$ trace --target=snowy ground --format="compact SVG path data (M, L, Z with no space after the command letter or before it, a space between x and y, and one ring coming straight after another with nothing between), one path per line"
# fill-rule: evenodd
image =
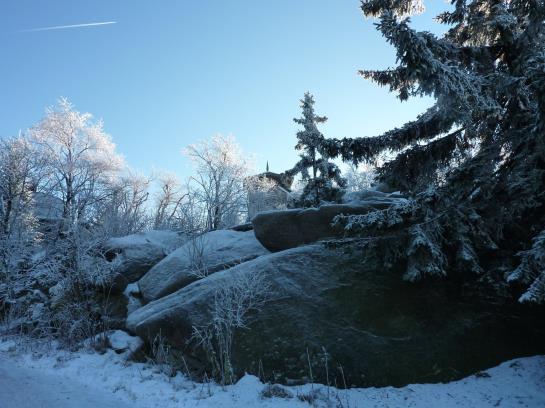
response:
M161 373L159 368L144 364L127 362L125 357L110 351L103 355L89 352L70 353L62 351L34 353L17 351L14 342L0 342L0 408L79 407L120 407L150 408L155 407L221 407L230 408L261 407L339 407L343 408L390 407L545 407L545 355L509 361L478 375L447 384L416 384L397 389L393 387L341 390L318 385L308 385L296 387L276 387L283 391L284 398L263 396L264 391L270 390L269 386L263 384L254 376L246 375L237 384L223 388L213 384L200 384L189 381L180 375L171 378Z

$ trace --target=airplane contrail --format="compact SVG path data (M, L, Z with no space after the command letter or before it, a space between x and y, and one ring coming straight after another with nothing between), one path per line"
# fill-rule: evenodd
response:
M109 21L105 22L96 22L92 23L76 24L72 25L56 26L44 27L31 29L21 30L21 32L33 32L42 31L55 30L64 29L75 28L88 27L106 25L115 24L118 22L114 21Z

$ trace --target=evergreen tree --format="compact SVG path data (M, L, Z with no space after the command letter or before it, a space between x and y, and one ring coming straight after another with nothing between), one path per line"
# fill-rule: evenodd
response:
M413 200L389 209L362 216L337 218L336 222L345 227L348 233L365 237L364 246L380 249L388 262L399 261L406 266L405 279L417 280L427 276L469 272L502 281L520 282L522 291L520 300L545 303L545 1L538 0L451 0L452 10L438 16L438 21L449 26L448 31L440 38L428 32L418 32L411 28L408 14L421 9L423 2L412 0L364 0L360 6L367 17L378 17L377 28L397 51L398 67L380 71L362 71L361 75L397 93L401 101L413 96L433 96L436 104L413 121L380 136L337 140L323 140L323 148L329 157L341 156L345 160L355 162L372 162L382 152L398 152L377 171L380 180L409 194Z
M314 111L314 97L307 91L301 101L302 118L294 118L295 122L303 126L303 130L297 132L297 143L295 148L303 153L300 154L300 161L290 170L285 173L290 176L301 174L302 179L306 184L298 204L304 206L315 206L324 201L337 201L341 194L341 188L345 186L345 181L341 176L339 168L333 163L329 161L329 157L323 148L325 141L323 134L319 131L317 125L326 121L328 117L316 115Z

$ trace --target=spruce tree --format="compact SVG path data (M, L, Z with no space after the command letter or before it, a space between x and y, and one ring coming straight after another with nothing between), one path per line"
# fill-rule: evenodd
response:
M306 183L298 205L307 206L316 206L323 202L336 201L340 198L345 182L338 167L329 160L327 153L323 148L325 141L323 134L319 131L317 125L327 121L327 117L317 115L314 110L314 97L307 91L301 101L302 118L294 118L295 123L302 125L304 129L297 132L297 139L296 150L302 151L299 162L290 170L286 174L290 176L301 174L302 180Z
M449 26L448 31L441 37L412 29L407 15L422 8L423 2L412 0L367 0L360 3L365 16L378 18L377 28L397 52L397 67L379 71L361 71L362 76L396 92L401 101L414 96L433 96L437 102L412 122L379 136L323 141L322 149L331 157L341 156L345 161L372 163L382 152L395 152L394 157L377 169L381 181L407 193L412 198L408 202L363 216L339 217L335 220L350 234L360 236L368 254L378 247L387 262L405 264L405 279L413 281L428 276L480 274L487 281L519 283L521 301L545 302L545 1L538 0L451 0L451 10L438 16L438 21Z

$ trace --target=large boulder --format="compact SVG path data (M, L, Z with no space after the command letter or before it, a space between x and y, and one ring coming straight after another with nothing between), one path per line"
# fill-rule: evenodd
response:
M139 288L143 298L147 302L163 297L183 287L200 278L269 253L256 239L253 231L240 232L231 230L218 230L207 233L187 242L156 265L138 281Z
M116 291L122 292L128 283L135 282L172 251L181 245L185 240L184 235L173 231L157 231L153 230L144 233L140 233L116 238L112 238L107 241L104 251L106 257L109 261L114 262L114 269L117 274L114 282Z
M329 238L336 237L342 234L342 230L331 225L335 216L340 215L359 215L386 208L405 199L398 196L391 196L378 192L370 196L351 198L350 204L329 204L314 208L268 211L257 214L252 220L256 237L269 251L278 251L287 249Z
M448 381L488 368L511 358L545 352L545 328L540 322L540 317L520 310L521 305L502 303L489 303L474 291L447 280L428 284L411 284L401 281L399 273L385 272L377 260L362 261L361 253L330 249L315 244L266 255L195 282L171 295L150 303L128 316L127 329L151 341L159 331L176 348L205 361L200 352L187 342L194 327L203 328L210 324L217 302L235 282L244 282L245 291L237 290L232 291L238 298L229 306L244 304L244 293L265 291L266 301L259 312L250 314L246 328L237 330L234 341L232 361L237 373L252 372L289 383L309 380L309 360L315 381L326 381L326 368L331 383L365 386L403 385L410 383ZM256 281L259 287L251 287Z

